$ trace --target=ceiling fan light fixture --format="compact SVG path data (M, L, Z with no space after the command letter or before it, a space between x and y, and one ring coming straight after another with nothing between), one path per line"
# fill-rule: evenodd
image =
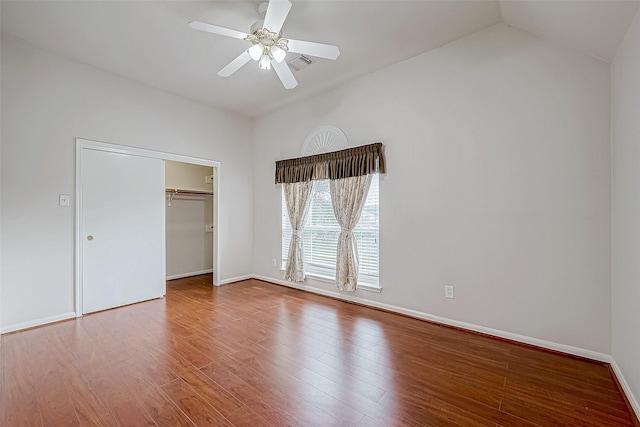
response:
M280 63L285 59L286 55L286 51L278 46L273 46L270 50L270 52L274 60L278 63Z
M307 64L314 62L305 55L334 60L340 56L340 49L336 46L319 43L283 38L281 32L284 22L288 15L292 5L289 0L272 0L260 4L257 11L264 19L254 23L248 33L198 21L189 22L189 27L197 30L238 39L243 39L252 45L219 71L217 76L224 77L229 77L252 60L257 61L260 69L269 70L273 68L285 89L294 89L298 84L292 73L290 66L298 71L301 67L294 66L296 61ZM298 55L286 63L287 52Z
M271 62L270 58L267 54L263 54L259 61L259 68L265 70L270 70L271 68Z
M248 50L249 54L253 60L257 61L260 59L264 52L264 46L261 44L255 44Z

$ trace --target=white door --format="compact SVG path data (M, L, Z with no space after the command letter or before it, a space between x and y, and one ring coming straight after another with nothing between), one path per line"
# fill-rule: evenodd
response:
M88 313L160 297L165 295L165 253L164 160L83 148L81 152L80 215L81 249L81 265L83 313Z

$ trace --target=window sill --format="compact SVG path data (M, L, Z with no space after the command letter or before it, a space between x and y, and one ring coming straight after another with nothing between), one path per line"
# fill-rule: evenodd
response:
M381 293L382 289L381 287L376 287L371 285L363 284L358 284L356 287L357 290L361 290L369 292L380 293Z
M305 273L305 276L320 281L333 284L335 283L335 279L331 277L325 276L315 273ZM366 284L362 284L358 283L355 290L360 290L377 293L381 293L382 289L381 287L377 287L373 285ZM278 269L282 272L286 270L283 268Z

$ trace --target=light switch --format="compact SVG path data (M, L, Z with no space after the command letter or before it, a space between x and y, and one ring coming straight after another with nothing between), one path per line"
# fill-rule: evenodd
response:
M69 206L70 204L70 196L68 195L62 194L60 195L59 196L59 206Z

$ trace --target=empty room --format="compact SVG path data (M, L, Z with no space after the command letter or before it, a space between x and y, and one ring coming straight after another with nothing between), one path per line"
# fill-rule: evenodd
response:
M640 426L640 1L428 0L43 1L0 0L0 426Z

